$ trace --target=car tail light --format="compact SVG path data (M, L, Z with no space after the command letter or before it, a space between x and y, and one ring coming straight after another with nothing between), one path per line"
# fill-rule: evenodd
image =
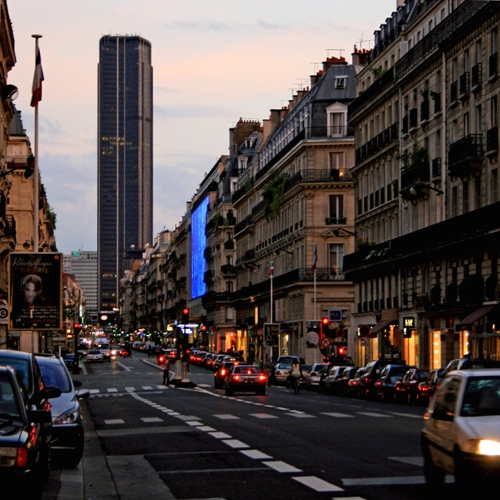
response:
M266 376L264 375L260 375L259 378L259 380L263 381L266 380Z
M25 447L19 447L17 451L16 461L16 465L20 467L25 467L28 463L28 449Z
M425 392L429 390L429 387L425 386L421 386L420 385L419 390Z
M224 368L223 370L222 368L221 373L222 376L226 374L226 370Z
M162 356L160 357L159 358L159 362L162 362L160 363L164 362L165 358Z
M233 375L232 379L234 380L238 380L240 379L239 375Z

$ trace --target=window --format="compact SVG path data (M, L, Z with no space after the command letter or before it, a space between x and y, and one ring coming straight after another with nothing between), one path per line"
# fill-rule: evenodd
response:
M226 292L231 293L233 292L233 283L232 281L228 281L227 283L226 281Z
M342 89L346 87L347 76L339 76L335 78L335 88L337 88Z
M465 213L469 212L469 183L467 180L463 182L463 196L462 203L463 201L462 213Z
M346 222L344 215L344 204L343 195L329 195L329 215L330 223L339 224L345 224Z
M329 261L330 271L331 275L335 277L343 275L343 268L344 248L344 244L329 244Z
M497 96L495 95L496 96L492 96L490 103L490 113L491 127L495 127L498 126L498 111Z
M328 137L338 137L347 135L347 106L339 103L335 103L330 106L326 109L327 117Z
M498 201L498 173L497 169L493 169L491 172L491 202L494 203Z
M342 152L330 152L330 167L332 170L336 170L341 171L344 169L344 153Z

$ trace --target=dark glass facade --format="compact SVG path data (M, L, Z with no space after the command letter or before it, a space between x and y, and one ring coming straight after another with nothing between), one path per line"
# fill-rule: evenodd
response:
M152 215L153 199L152 184L153 168L152 163L153 101L152 96L153 74L151 63L151 43L139 36L103 36L99 43L98 88L98 271L99 311L108 311L118 306L119 279L123 277L125 253L131 248L140 249L152 241Z

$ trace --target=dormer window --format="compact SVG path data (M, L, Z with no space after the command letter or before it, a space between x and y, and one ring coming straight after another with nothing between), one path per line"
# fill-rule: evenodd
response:
M334 84L336 89L342 89L346 88L347 78L347 76L339 76L335 78L335 82Z
M347 135L347 106L339 103L334 103L326 109L327 115L328 137L343 137Z
M240 156L238 159L238 168L239 172L243 172L247 167L248 157L244 156Z

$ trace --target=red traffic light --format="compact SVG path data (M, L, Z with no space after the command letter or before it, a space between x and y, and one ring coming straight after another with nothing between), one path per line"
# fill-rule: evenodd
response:
M73 323L75 324L73 325L74 329L78 329L81 328L81 324L77 323Z
M185 308L182 310L182 314L186 316L190 315L189 314L189 308Z
M346 353L346 348L341 346L341 347L338 348L338 355L340 356L344 356Z
M207 330L207 326L206 325L202 325L201 327L201 331L204 332L208 331Z
M322 324L325 325L329 325L330 323L330 319L327 317L323 317L321 321Z

